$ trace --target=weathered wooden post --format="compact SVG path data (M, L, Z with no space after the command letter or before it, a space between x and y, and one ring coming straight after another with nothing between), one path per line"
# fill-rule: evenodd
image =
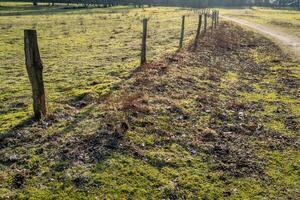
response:
M215 19L216 23L216 27L218 24L217 25L218 17L218 11L216 11L216 21Z
M214 29L218 28L217 27L217 11L215 11L214 24Z
M142 38L141 53L141 65L145 64L146 62L146 48L147 32L147 21L149 21L145 18L144 20L143 18L143 33Z
M43 67L39 52L37 39L37 35L36 30L24 30L24 41L25 59L26 67L30 82L32 87L32 91L34 115L37 120L41 119L41 117L46 115L46 106L45 95L43 79Z
M200 35L202 23L202 15L203 14L199 15L199 18L197 30L195 41L195 46L198 41L200 36Z
M204 33L206 33L207 27L207 13L205 13L204 16Z
M179 45L179 49L181 49L183 45L184 36L185 24L185 16L182 16L181 32L181 33Z
M211 18L211 24L212 22L211 26L211 30L213 33L214 23L214 11L212 11Z
M216 30L217 24L217 19L218 15L217 12L219 11L215 11L214 23L214 27Z

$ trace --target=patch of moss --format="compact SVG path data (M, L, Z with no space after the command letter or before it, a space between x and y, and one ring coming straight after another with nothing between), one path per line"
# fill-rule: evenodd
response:
M8 113L4 114L0 114L0 133L5 131L21 122L32 117L32 114L30 113L30 109L26 108L24 109L20 109L13 111L9 111Z
M262 183L258 179L251 177L246 177L242 178L232 179L229 178L228 182L225 187L225 192L222 194L226 194L229 195L230 193L230 199L262 199L266 198L266 192L264 187Z
M278 108L278 106L276 104L268 102L267 102L263 104L263 111L259 111L254 114L261 117L268 117L273 118L275 115L275 113Z
M292 97L288 96L279 95L275 92L266 93L264 92L259 93L249 92L245 93L245 92L240 93L240 94L245 100L246 101L254 101L258 102L259 101L272 102L276 102L276 101L288 104L297 103L298 101L298 100Z
M12 197L13 196L15 195L7 188L1 188L0 186L0 198L3 199L8 199Z
M296 104L293 104L289 105L291 112L296 116L300 116L300 103Z
M161 198L165 192L174 188L174 184L166 177L156 168L149 165L143 161L119 154L114 154L106 160L97 164L94 174L93 173L92 178L94 183L100 186L99 193L108 198Z
M128 131L126 135L126 141L127 139L137 145L143 146L152 145L154 142L155 137L152 135L147 134L149 135L147 135L142 133L137 130L135 131Z
M275 198L287 198L296 199L299 194L299 187L300 181L299 183L300 169L300 155L299 151L290 149L286 149L282 152L278 151L261 151L261 155L268 160L268 164L266 166L266 173L269 177L272 184L268 186L269 191L273 191L272 195Z
M262 49L262 48L257 47L259 48L253 49L252 49L249 51L250 55L249 55L252 59L254 61L258 64L268 63L269 62L273 59L274 59L274 56L269 54L270 53L264 53Z
M282 134L283 135L292 135L294 134L290 131L286 129L285 125L282 121L276 120L275 119L267 123L265 123L265 127L277 132Z

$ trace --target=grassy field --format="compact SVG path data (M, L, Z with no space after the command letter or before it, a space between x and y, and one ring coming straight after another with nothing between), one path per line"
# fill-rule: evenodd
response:
M286 10L266 8L252 7L254 8L236 9L221 9L221 14L236 17L254 22L284 31L298 37L300 37L300 11L294 10Z
M221 22L217 29L202 36L196 49L189 46L176 53L166 54L175 51L178 43L181 15L187 14L187 40L194 36L197 14L190 10L174 8L146 8L145 10L121 7L97 9L64 10L60 5L48 11L37 11L27 4L25 9L22 2L20 10L2 8L0 19L0 82L0 124L0 199L232 199L297 199L300 195L300 151L299 147L300 115L300 65L282 52L278 46L262 36L226 22ZM45 75L49 112L48 116L40 122L29 120L18 127L14 127L32 114L29 82L25 71L23 49L23 29L34 27L38 30L41 52L45 67ZM138 65L140 43L141 19L149 15L149 54L153 61L133 72Z
M32 114L31 97L31 91L24 64L23 29L37 29L39 45L44 66L44 72L47 101L50 112L56 109L60 103L76 98L83 98L87 96L96 96L100 97L111 91L115 84L123 80L139 65L139 60L142 24L141 19L149 17L148 59L153 59L159 57L168 52L174 52L178 47L182 14L186 16L186 42L194 36L197 19L197 13L189 9L171 8L154 8L138 9L123 7L116 7L104 9L95 8L70 10L61 5L50 7L43 5L36 8L27 3L1 3L0 12L0 79L1 83L0 88L0 133L28 118Z
M88 100L86 106L79 108L66 104L60 109L50 114L44 121L27 124L0 137L0 198L17 199L294 199L298 199L300 190L299 185L300 162L299 145L299 123L300 119L299 84L300 76L299 63L294 63L282 54L279 48L265 38L229 24L222 24L214 34L209 33L203 38L195 51L185 49L175 55L170 55L143 67L106 98L100 101L96 98Z

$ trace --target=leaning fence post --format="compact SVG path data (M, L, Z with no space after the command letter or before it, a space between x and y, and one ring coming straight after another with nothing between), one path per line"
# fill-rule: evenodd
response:
M199 40L201 30L202 22L202 15L203 14L199 15L199 19L198 24L196 36L194 45L197 46L197 44Z
M214 20L214 22L215 20L214 25L215 30L217 26L217 12L219 11L215 11L215 15Z
M179 49L181 49L183 45L184 36L185 22L185 16L182 16L182 22L181 29L181 33L179 45Z
M206 33L207 27L207 13L205 13L204 16L204 33Z
M147 21L149 21L145 18L144 20L143 18L143 33L142 38L141 53L141 65L145 64L146 62L146 48L147 32Z
M217 19L218 16L217 12L219 11L215 11L215 29L217 25Z
M25 61L26 67L30 82L32 87L32 91L34 115L36 119L41 119L41 117L46 115L46 108L45 95L43 79L43 67L39 52L37 39L37 35L36 30L24 30L24 41Z

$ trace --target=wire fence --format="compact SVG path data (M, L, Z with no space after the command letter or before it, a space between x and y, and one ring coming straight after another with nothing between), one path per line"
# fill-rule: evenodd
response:
M51 23L44 23L41 30L38 22L32 19L30 30L33 35L26 47L26 36L25 39L25 47L30 49L25 54L27 69L31 82L32 87L42 88L46 87L46 92L47 102L56 103L69 98L80 95L87 91L94 92L100 95L104 94L109 91L113 84L121 80L125 77L140 64L142 52L141 51L141 40L145 40L145 55L148 60L156 59L165 54L180 49L180 39L183 39L183 45L195 38L199 21L198 16L206 13L216 25L219 11L201 10L187 12L183 13L185 17L184 30L184 38L181 38L182 22L182 16L173 17L173 14L167 12L163 17L154 13L146 15L136 15L131 12L115 13L107 13L100 15L93 14L83 19L80 15L76 15L68 20L63 21L58 18L54 19ZM12 101L22 101L27 105L30 100L30 87L24 82L28 81L24 65L24 54L21 50L16 48L22 45L19 35L12 35L16 38L11 38L10 32L15 34L14 27L11 27L1 31L6 31L1 41L2 42L8 37L8 45L7 49L10 54L0 53L1 63L3 73L0 78L5 80L0 89L4 91L6 95L0 96L0 102L3 103L3 113L9 113L14 109ZM44 92L38 93L33 88L34 105L36 119L45 114L40 107L47 107L44 105L36 105L46 101L38 98L45 98ZM28 69L41 69L37 65L35 59L39 60L39 56L43 62L43 70L40 75L30 75ZM142 25L141 21L147 18L147 37L143 39ZM18 81L12 81L11 84L18 84L18 86L8 86L10 80L15 78L10 75L20 74ZM5 67L15 65L19 67L13 70ZM40 51L34 44L38 39ZM47 19L44 15L40 20ZM8 94L9 92L15 90L15 93ZM43 75L45 80L39 80ZM36 37L34 32L37 32L38 37ZM109 24L105 21L109 19ZM17 22L21 23L22 19Z

